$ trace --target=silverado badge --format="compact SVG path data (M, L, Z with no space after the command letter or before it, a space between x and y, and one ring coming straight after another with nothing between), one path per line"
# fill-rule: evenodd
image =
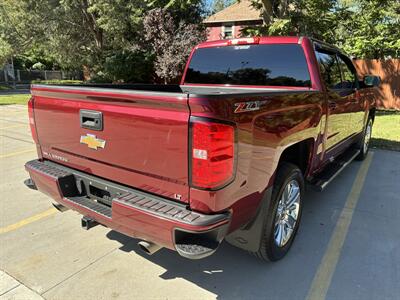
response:
M106 141L101 139L96 138L96 136L91 134L86 134L86 136L81 136L80 141L80 143L85 144L91 149L97 150L99 148L105 148Z

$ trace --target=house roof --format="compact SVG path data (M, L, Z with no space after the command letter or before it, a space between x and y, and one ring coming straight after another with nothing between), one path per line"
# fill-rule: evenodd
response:
M256 9L251 6L251 2L248 0L242 0L220 11L204 20L204 23L217 23L226 22L245 21L262 20L261 13L260 11Z

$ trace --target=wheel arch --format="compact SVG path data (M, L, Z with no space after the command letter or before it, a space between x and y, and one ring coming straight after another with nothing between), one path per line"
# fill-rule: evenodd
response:
M315 139L311 138L306 139L291 145L284 149L280 156L278 166L283 162L288 162L293 164L299 167L302 172L304 177L308 173L312 162L312 154L314 150L315 144Z

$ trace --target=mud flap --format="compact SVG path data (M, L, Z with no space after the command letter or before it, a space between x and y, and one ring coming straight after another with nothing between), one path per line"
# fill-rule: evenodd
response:
M239 229L228 235L225 239L227 242L236 247L252 252L257 252L260 247L260 243L265 225L266 218L268 210L271 204L272 188L273 187L269 187L265 192L257 213L256 217L249 223L245 226Z

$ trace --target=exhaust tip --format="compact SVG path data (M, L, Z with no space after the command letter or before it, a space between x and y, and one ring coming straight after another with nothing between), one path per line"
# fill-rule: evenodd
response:
M36 184L34 182L31 178L29 178L25 180L24 181L25 186L26 186L31 189L33 190L37 190Z
M151 255L151 254L148 248L145 246L140 242L138 244L141 250L146 253L146 254Z
M160 250L162 247L156 244L150 242L144 241L140 241L138 244L141 250L148 255L151 255Z

